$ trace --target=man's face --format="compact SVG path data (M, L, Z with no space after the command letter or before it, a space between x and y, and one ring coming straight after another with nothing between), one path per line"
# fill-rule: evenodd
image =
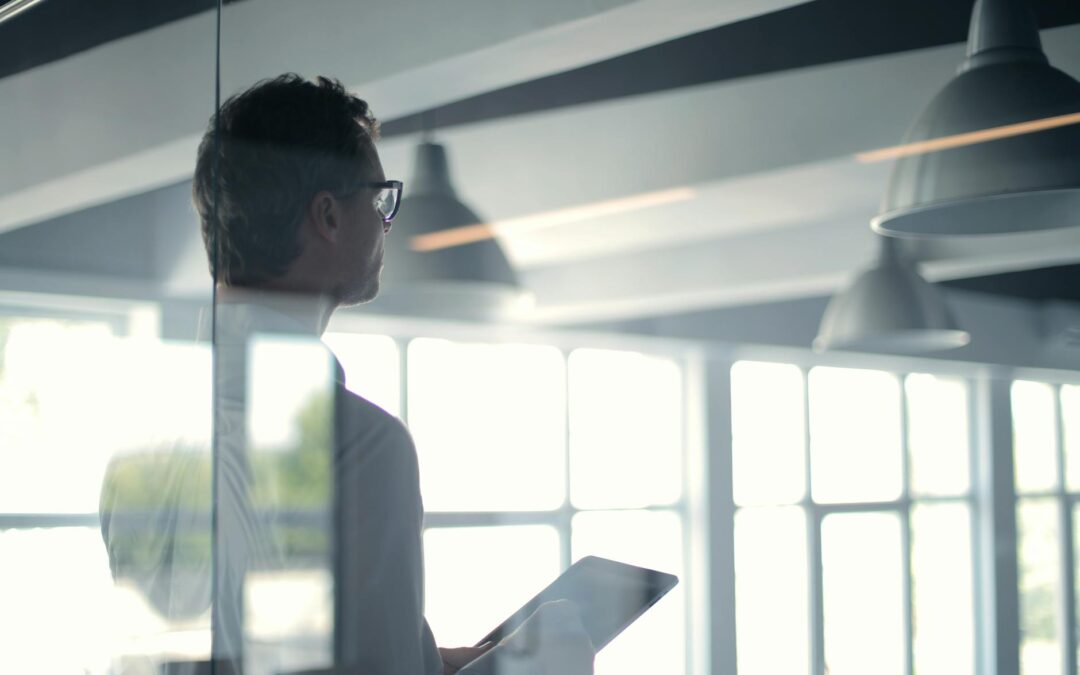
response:
M375 188L365 187L341 201L344 217L344 225L339 249L340 283L338 290L338 299L341 305L353 305L369 301L375 298L378 292L384 252L384 221L374 206ZM379 156L373 146L370 150L371 163L365 180L372 182L381 182L386 180Z

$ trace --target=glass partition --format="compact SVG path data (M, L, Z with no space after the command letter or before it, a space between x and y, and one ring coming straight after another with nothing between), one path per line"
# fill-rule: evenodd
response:
M0 2L0 295L0 628L0 673L155 674L210 660L212 575L211 350L209 341L198 341L200 310L209 311L212 283L206 271L197 218L190 204L192 156L214 106L216 8L212 2L126 4L122 12L110 4L59 2Z
M0 673L176 675L454 675L704 673L1077 674L1080 391L1076 371L1077 176L1080 9L1046 1L1017 2L574 0L535 2L290 0L0 0ZM1036 74L998 90L959 86L1022 52ZM965 57L974 3L974 35L1023 43ZM1020 225L1048 230L1035 236L997 236Z

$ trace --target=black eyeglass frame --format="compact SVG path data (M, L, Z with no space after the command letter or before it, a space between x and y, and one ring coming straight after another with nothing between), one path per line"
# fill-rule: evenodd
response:
M361 183L356 187L361 188L371 188L379 190L386 189L391 189L397 191L397 196L394 205L393 211L388 215L383 217L383 223L388 226L399 211L403 195L403 182L399 180L388 180L380 182L367 182Z

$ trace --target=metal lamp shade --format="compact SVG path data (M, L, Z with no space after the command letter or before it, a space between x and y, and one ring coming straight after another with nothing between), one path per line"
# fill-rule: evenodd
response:
M837 349L880 351L894 353L915 353L944 350L965 346L970 340L969 334L958 326L940 291L920 277L910 264L903 261L888 245L876 266L859 274L849 286L834 296L826 309L814 347L818 351Z
M424 142L417 147L413 176L405 185L405 196L386 243L380 295L372 306L394 312L460 318L493 319L509 311L519 304L523 295L516 274L496 240L492 238L465 244L425 251L414 250L410 244L413 237L483 223L482 219L458 199L449 178L445 149L439 144Z
M1080 225L1080 124L1075 124L901 157L895 162L881 212L871 223L876 232L893 236L927 237L1019 233ZM1080 82L1049 65L1042 50L1034 18L1022 0L978 0L974 9L967 56L957 75L931 102L906 135L906 144L1029 122L1080 112Z

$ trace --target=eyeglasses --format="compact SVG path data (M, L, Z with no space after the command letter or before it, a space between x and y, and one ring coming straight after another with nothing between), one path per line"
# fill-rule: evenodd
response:
M373 205L382 218L385 232L389 231L391 222L396 215L400 207L403 188L403 182L398 180L390 180L386 181L362 183L361 187L375 188L376 192L373 201Z

